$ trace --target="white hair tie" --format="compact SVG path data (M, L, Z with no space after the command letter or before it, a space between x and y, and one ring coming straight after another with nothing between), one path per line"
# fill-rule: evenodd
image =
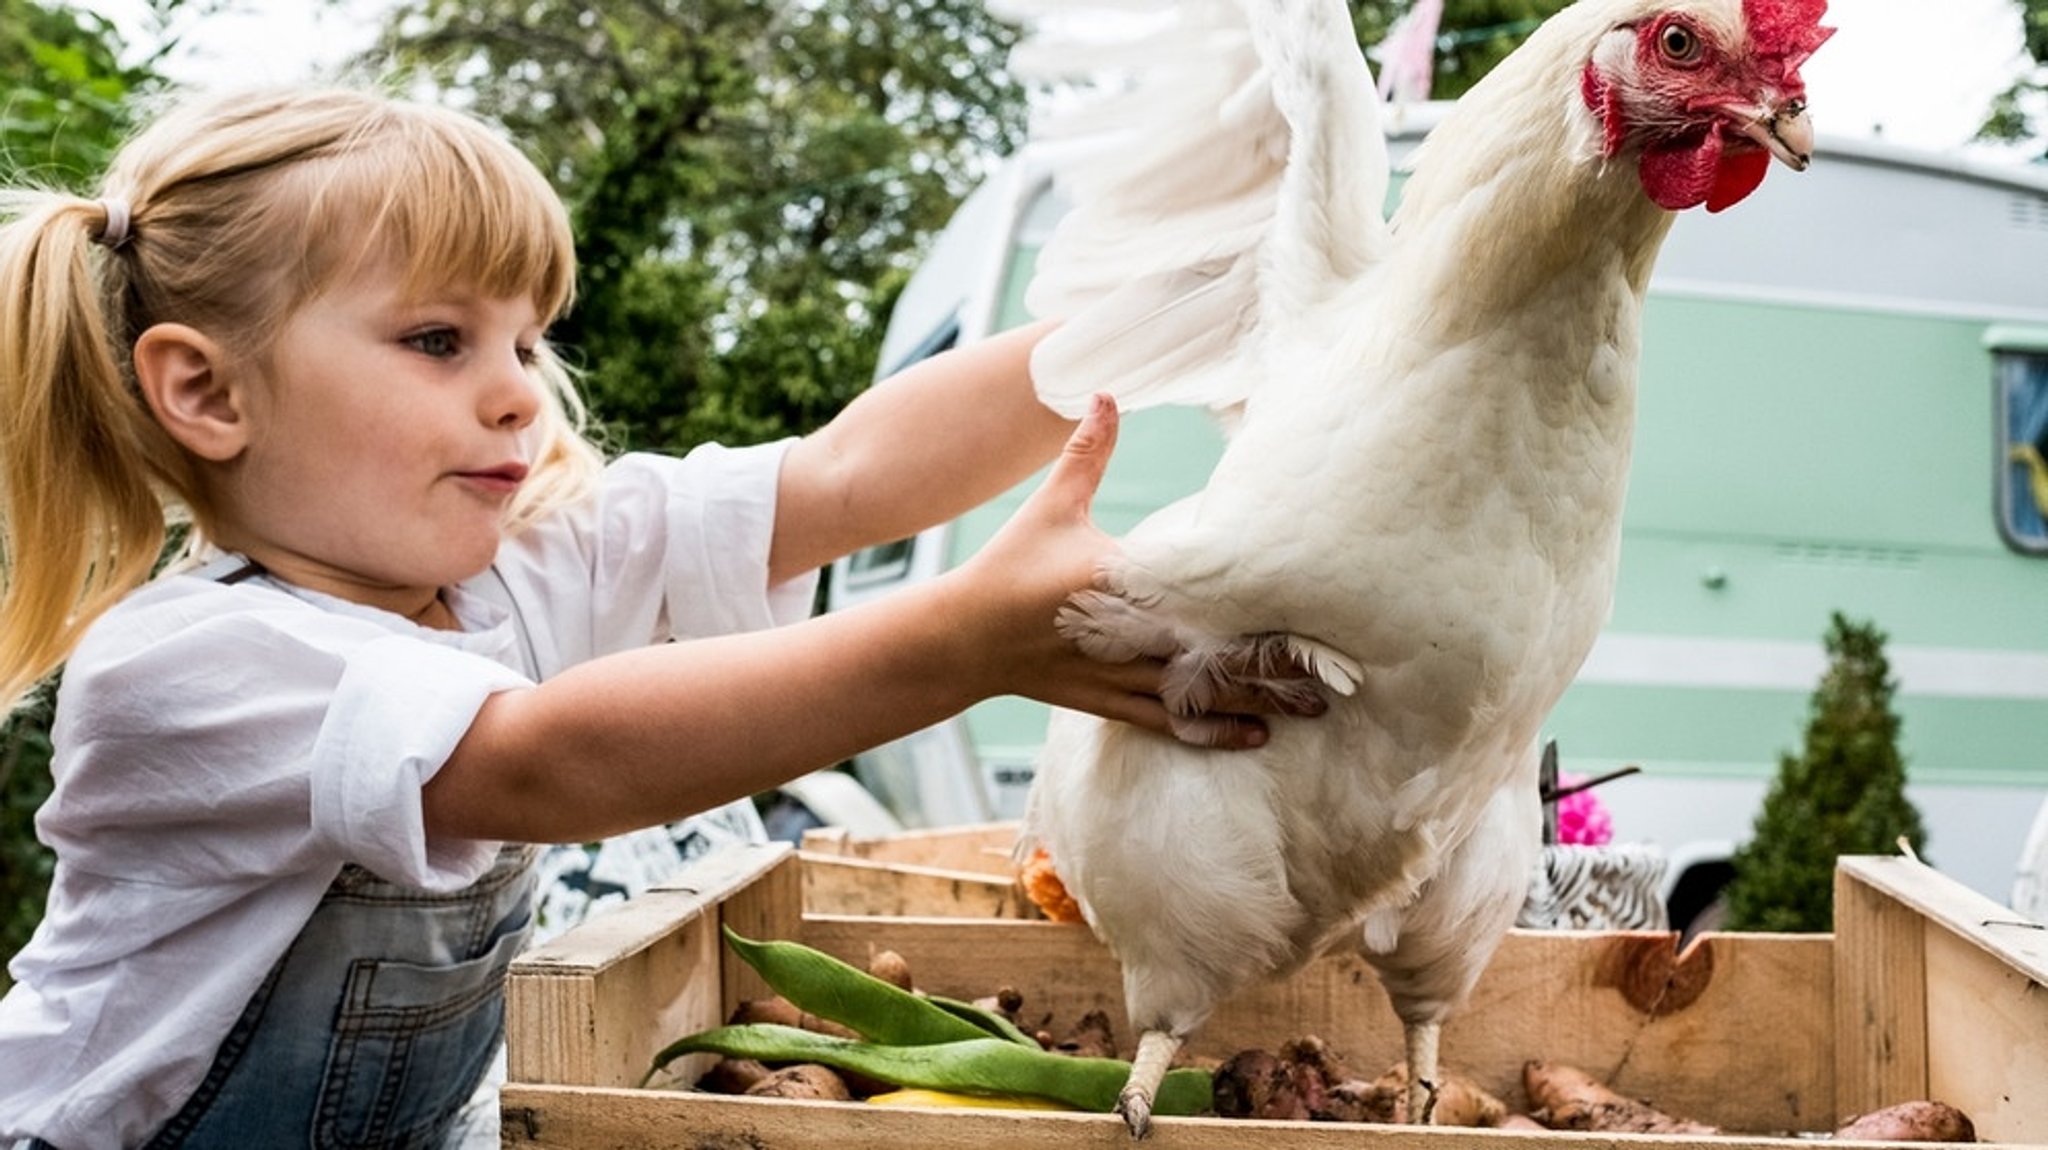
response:
M128 240L130 233L130 208L125 200L118 197L101 198L97 202L105 213L105 223L101 232L95 238L97 242L111 249L118 248Z

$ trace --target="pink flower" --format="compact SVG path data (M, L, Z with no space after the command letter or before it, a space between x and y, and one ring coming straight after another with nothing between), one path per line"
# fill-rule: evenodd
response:
M1611 816L1592 788L1565 795L1557 800L1557 841L1561 844L1596 846L1609 843L1613 836ZM1585 776L1560 774L1559 789L1566 789L1585 781Z

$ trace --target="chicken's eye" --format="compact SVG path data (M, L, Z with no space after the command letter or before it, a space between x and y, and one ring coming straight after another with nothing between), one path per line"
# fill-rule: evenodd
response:
M1697 34L1689 27L1681 23L1673 22L1665 26L1659 33L1659 46L1666 59L1675 64L1688 64L1696 62L1701 52L1701 41Z

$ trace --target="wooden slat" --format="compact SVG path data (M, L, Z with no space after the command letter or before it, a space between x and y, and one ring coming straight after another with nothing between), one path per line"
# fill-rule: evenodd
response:
M1924 920L1916 911L1862 880L1847 866L1837 868L1834 887L1836 1020L1835 1067L1837 1103L1845 1116L1859 1115L1897 1102L1928 1097L1926 1028Z
M873 916L1038 919L1043 917L1013 877L977 872L804 852L802 869L804 908L808 913Z
M1709 935L1679 965L1668 934L1591 935L1516 931L1505 941L1465 1010L1445 1028L1443 1058L1513 1105L1522 1105L1521 1072L1526 1060L1542 1059L1572 1064L1671 1111L1743 1131L1831 1130L1836 1113L1829 1048L1832 1030L1830 937ZM1083 926L1050 923L810 916L805 919L803 942L858 964L881 948L904 955L921 990L970 999L1010 986L1024 994L1023 1019L1033 1026L1050 1014L1055 1038L1090 1009L1110 1014L1126 1057L1134 1040L1125 1023L1119 966ZM1356 955L1323 958L1292 978L1256 988L1221 1006L1190 1042L1191 1052L1220 1058L1250 1047L1272 1048L1307 1033L1321 1037L1363 1077L1372 1078L1402 1056L1401 1032L1374 974ZM1729 1090L1734 1080L1769 1083L1767 1090Z
M1982 953L1947 931L1930 930L1927 937L1927 962L1930 979L1927 994L1929 1095L1957 1106L1972 1117L1981 1137L2048 1145L2048 988L2016 971L1984 960Z
M1895 1079L1860 1074L1858 1065L1838 1065L1838 1075L1861 1081L1852 1112L1913 1098L1937 1097L1970 1113L1981 1138L2048 1144L2048 930L1912 860L1900 858L1842 859L1836 880L1837 921L1845 952L1871 971L1857 1000L1873 1019L1896 1015L1918 1026L1865 1026L1863 1039L1882 1063L1893 1051L1883 1043L1894 1042L1904 1057L1889 1059L1913 1068Z
M1877 891L1967 942L1999 964L2010 968L2039 984L2048 986L2048 928L1941 874L1938 870L1908 858L1851 856L1840 859L1839 872L1861 886Z
M504 1145L569 1150L661 1146L776 1150L1131 1150L1134 1143L1116 1116L970 1109L911 1110L852 1103L795 1102L699 1095L686 1098L643 1091L568 1089L514 1084L504 1091ZM1485 1150L1539 1147L1543 1150L1615 1150L1620 1146L1667 1150L1802 1150L1811 1142L1785 1138L1585 1134L1187 1118L1159 1118L1144 1146L1147 1150Z
M585 1086L626 1086L638 1083L650 1066L652 1055L674 1038L723 1022L731 1003L720 970L744 964L721 962L724 947L717 926L738 908L778 906L747 894L757 884L780 892L781 911L756 914L751 924L761 936L794 935L799 906L795 853L786 843L725 851L684 873L677 885L658 887L520 956L511 966L507 984L506 1017L509 1078L518 1081ZM701 1065L678 1073L700 1073Z
M911 831L879 838L857 838L843 828L819 828L805 832L801 848L807 852L1005 876L1015 873L1011 858L1019 824L1015 820L940 829Z

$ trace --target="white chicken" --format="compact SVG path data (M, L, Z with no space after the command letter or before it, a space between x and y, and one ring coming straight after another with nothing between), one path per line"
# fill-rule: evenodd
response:
M1252 655L1306 665L1337 695L1324 718L1272 720L1270 743L1253 752L1213 752L1084 715L1056 713L1026 813L1021 849L1041 848L1119 962L1138 1054L1120 1108L1134 1135L1147 1132L1153 1092L1181 1041L1232 993L1348 941L1374 966L1406 1031L1411 1115L1426 1115L1440 1023L1465 1000L1521 904L1539 848L1536 742L1542 725L1610 612L1635 404L1640 312L1656 253L1677 210L1728 208L1758 187L1773 158L1803 170L1812 147L1800 66L1827 38L1824 0L1581 0L1550 19L1452 109L1421 147L1392 223L1381 218L1390 178L1377 96L1342 0L1192 0L1107 3L1013 0L1002 7L1032 28L1015 58L1021 72L1118 74L1122 87L1067 117L1067 132L1106 134L1057 176L1073 207L1042 254L1028 300L1036 313L1067 319L1033 360L1043 399L1073 415L1099 390L1129 406L1194 402L1218 409L1231 435L1207 488L1131 531L1119 560L1062 617L1066 630L1102 658L1173 654L1167 702L1190 717ZM1084 39L1129 33L1121 55Z

